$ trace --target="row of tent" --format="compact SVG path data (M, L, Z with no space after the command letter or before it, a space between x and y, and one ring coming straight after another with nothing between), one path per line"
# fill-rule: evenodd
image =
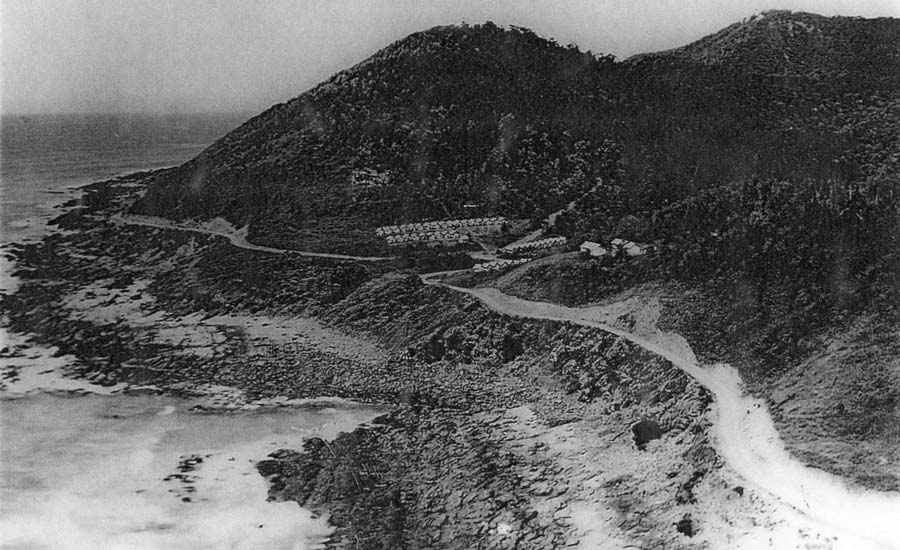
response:
M433 231L431 232L424 232L406 233L398 235L387 235L386 240L388 245L393 246L415 243L430 243L459 244L465 243L469 241L469 236L455 231Z
M397 235L405 233L417 233L460 228L484 227L497 226L501 225L506 221L504 217L498 216L494 217L446 220L399 225L383 226L375 229L375 235L380 236Z
M508 254L514 254L552 248L565 245L567 241L565 237L554 237L531 241L519 244L508 245L500 249L500 252Z
M476 272L483 272L499 270L509 267L523 264L529 262L529 259L503 259L477 264L471 269Z

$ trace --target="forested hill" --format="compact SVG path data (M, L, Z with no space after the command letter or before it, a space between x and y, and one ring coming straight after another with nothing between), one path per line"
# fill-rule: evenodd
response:
M768 11L735 24L683 47L668 51L661 54L711 65L729 65L744 72L776 76L797 76L817 78L877 80L896 81L897 74L883 69L896 68L899 54L896 45L900 40L900 25L892 18L865 19L854 17L825 17L810 13L783 11ZM645 54L635 57L639 58L658 54Z
M476 26L440 27L411 35L283 105L277 105L244 124L153 189L135 210L178 218L223 215L241 224L251 222L256 237L285 245L306 241L305 236L334 228L369 228L374 225L458 215L464 203L484 203L485 212L528 217L575 194L574 186L583 189L617 158L610 143L584 141L585 134L599 135L588 124L605 103L604 74L614 69L612 60L558 45L521 28L502 29L490 23Z
M251 224L251 239L262 244L344 250L365 248L375 225L460 215L464 204L481 204L483 213L537 219L594 189L579 220L571 223L580 233L606 232L618 217L648 213L721 186L772 178L782 181L858 182L897 174L900 161L897 124L900 119L900 52L897 45L898 19L867 20L769 12L677 50L620 61L549 41L526 29L484 25L439 27L410 35L289 102L272 107L219 141L197 158L158 179L134 211L177 218L223 216L238 224Z

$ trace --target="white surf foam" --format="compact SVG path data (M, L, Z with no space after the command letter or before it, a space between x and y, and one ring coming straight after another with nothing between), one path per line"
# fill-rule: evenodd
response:
M30 341L26 335L10 331L4 327L0 327L0 350L4 350L0 357L0 388L7 394L25 394L42 391L53 392L81 392L103 394L115 393L127 387L124 383L108 386L93 384L88 381L65 377L67 368L75 363L76 359L73 355L58 356L58 348L54 346L42 346Z
M331 533L326 518L316 517L293 502L267 502L267 484L256 470L256 462L278 448L300 448L303 439L327 423L326 438L341 430L347 430L378 413L370 410L335 411L332 415L316 409L218 415L196 415L183 412L187 404L164 397L88 396L69 398L38 395L11 401L2 401L5 438L14 444L4 445L0 524L4 548L146 550L259 549L303 550L316 547ZM179 470L186 456L200 459L193 470ZM172 413L159 416L160 410Z

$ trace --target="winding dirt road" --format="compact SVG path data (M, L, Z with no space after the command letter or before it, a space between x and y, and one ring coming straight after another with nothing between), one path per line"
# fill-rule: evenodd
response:
M174 230L187 231L223 237L236 247L244 249L279 254L292 254L300 256L344 260L371 262L389 261L395 259L394 257L362 256L315 252L276 248L258 245L251 243L247 240L248 227L230 230L180 225L161 218L116 215L112 217L113 222Z
M776 498L823 530L837 536L832 548L863 549L900 548L900 495L853 489L839 478L801 464L786 451L764 402L746 394L737 370L724 364L701 368L685 340L677 335L658 332L649 338L636 335L595 320L594 308L571 308L550 303L530 301L507 295L494 288L469 289L445 285L427 277L426 284L441 285L476 298L493 311L510 316L567 322L599 329L621 337L669 361L699 382L713 394L715 405L714 436L717 450L731 468L750 485Z
M684 339L677 335L659 331L651 336L639 336L598 321L597 311L593 308L572 308L549 303L530 301L507 295L493 288L469 289L440 283L437 277L454 272L426 274L421 278L426 284L442 286L475 297L493 311L509 316L567 322L598 329L614 334L666 359L692 377L712 393L715 407L713 432L716 448L727 464L747 485L773 497L788 513L797 516L790 519L791 524L817 528L832 535L830 547L852 550L900 549L900 495L862 490L848 486L842 479L801 464L786 451L764 402L747 394L736 369L724 364L707 367L700 366ZM393 258L357 256L288 250L255 245L246 241L246 230L231 231L180 226L163 221L119 217L119 222L168 229L184 230L226 237L235 247L273 253L291 253L305 256L360 261L385 261Z

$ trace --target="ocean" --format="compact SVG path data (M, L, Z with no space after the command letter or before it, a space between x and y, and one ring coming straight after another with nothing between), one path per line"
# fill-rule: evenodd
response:
M0 448L0 549L57 550L304 550L320 546L330 532L326 517L317 517L292 502L267 502L267 483L254 467L256 462L279 448L298 449L309 436L332 438L340 431L349 431L376 414L368 409L344 406L246 411L217 414L191 414L189 401L159 396L111 395L56 395L34 392L0 399L3 444Z
M0 242L9 243L38 238L46 232L46 220L59 212L56 206L77 193L76 187L132 172L181 164L195 156L214 141L250 117L246 113L170 115L6 115L0 119Z
M307 436L331 437L377 415L377 410L338 402L326 407L242 410L218 414L194 414L190 409L196 403L170 397L124 394L60 375L73 357L58 356L56 348L33 344L27 336L0 328L0 529L0 549L32 549L304 549L318 546L329 531L326 518L314 516L293 503L268 503L266 483L253 464L278 448L299 448ZM3 116L0 153L0 245L36 240L52 231L46 222L61 212L58 205L79 194L76 187L126 173L184 163L248 117L240 114L156 116L135 115ZM2 293L15 290L10 259L4 253ZM16 382L7 377L13 371L19 375Z

